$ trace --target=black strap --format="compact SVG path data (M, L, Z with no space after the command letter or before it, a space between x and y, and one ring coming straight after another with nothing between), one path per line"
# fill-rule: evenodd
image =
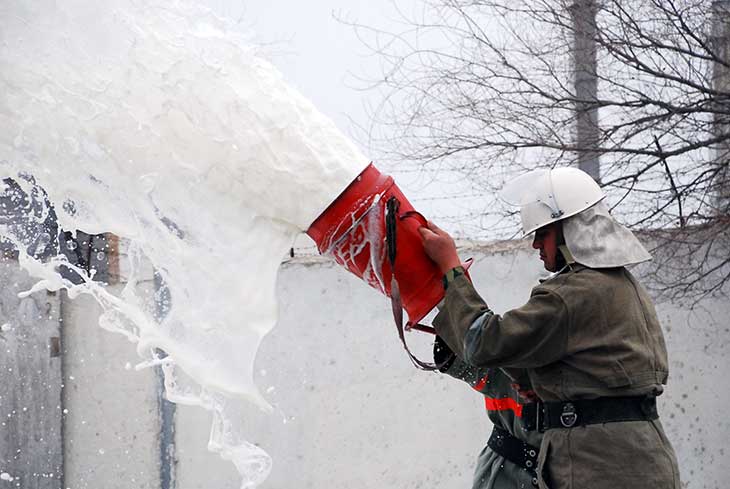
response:
M391 266L391 304L398 335L410 359L415 366L420 369L429 371L438 370L452 358L448 358L442 362L436 363L425 362L417 358L410 350L406 343L403 322L403 311L402 302L395 274L396 248L397 238L396 233L399 207L400 203L395 196L391 196L386 204L386 213L385 217L386 231L386 241L388 258ZM412 328L431 332L432 328L418 324Z
M400 203L396 197L393 196L389 198L386 204L386 214L385 218L386 230L386 240L387 252L392 274L394 275L395 269L394 269L396 258L396 241L397 219Z
M487 444L493 451L516 465L525 469L534 477L536 473L537 461L539 449L511 435L508 431L496 426L495 425Z
M523 428L527 431L535 431L538 427L537 420L538 422L538 407L543 403L539 402L529 402L522 405L522 416Z
M632 421L651 421L659 418L656 403L656 396L631 396L629 397L603 397L594 399L557 402L541 402L535 403L535 423L528 423L525 429L536 429L542 432L550 429L565 428L595 424Z

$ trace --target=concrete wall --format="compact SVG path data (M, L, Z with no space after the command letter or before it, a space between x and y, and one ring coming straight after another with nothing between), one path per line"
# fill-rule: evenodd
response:
M0 434L0 488L16 487L26 489L63 489L63 455L60 447L62 440L62 358L60 348L60 300L58 294L41 290L21 299L17 293L29 290L35 282L25 271L18 268L15 258L0 253L0 319Z
M131 367L140 361L133 344L121 335L111 333L99 327L98 321L101 310L95 300L86 295L71 300L63 293L64 409L64 487L70 489L158 489L160 485L160 420L157 396L159 384L156 372L151 369L136 371ZM143 292L153 290L151 281L140 286ZM120 292L122 285L111 285L112 292Z
M437 375L416 371L404 355L396 333L388 302L361 282L329 264L296 263L283 267L279 283L281 322L263 342L257 361L258 386L275 407L274 414L266 416L252 408L246 421L251 438L274 457L274 469L264 488L322 488L397 488L470 487L471 467L488 431L487 422L482 415L483 401L466 386ZM203 451L206 430L197 423L199 410L180 408L178 412L177 441L181 456L178 468L178 488L211 488L237 488L237 477L231 469L226 472ZM431 339L420 333L422 344Z
M401 348L392 320L389 302L358 280L327 261L313 258L293 260L282 268L279 279L280 323L264 341L257 360L258 385L276 409L273 415L264 415L253 408L244 422L249 426L250 439L265 448L274 458L273 474L262 486L267 489L306 488L393 488L470 487L474 461L491 429L485 415L482 398L466 386L441 375L414 370ZM685 488L724 488L730 473L730 465L724 462L730 430L730 421L721 413L730 400L725 377L730 375L730 358L725 354L730 338L727 321L730 305L725 301L708 301L691 313L668 304L658 304L670 354L671 372L668 388L659 403L663 422L678 454ZM461 256L474 256L473 280L493 308L499 312L523 304L543 271L534 251L520 245L472 249ZM238 488L235 471L204 451L209 421L198 409L180 408L177 416L178 488ZM410 338L426 358L430 350L430 337L422 333L411 333Z
M325 259L299 257L282 266L279 278L280 323L263 342L257 361L257 384L275 409L268 415L251 406L243 420L252 440L273 455L274 469L263 489L318 488L470 488L474 462L490 431L481 396L456 380L414 369L400 346L386 299ZM160 444L161 423L158 380L154 371L128 369L138 361L133 345L120 336L102 330L97 324L99 309L86 297L71 301L62 296L64 384L64 487L72 489L102 488L161 488L165 469ZM730 467L725 461L730 424L723 410L730 402L726 378L730 373L728 316L730 307L726 301L705 302L692 313L667 304L658 305L670 351L671 373L667 393L660 398L661 417L677 452L685 487L692 489L725 487ZM206 451L211 418L200 408L178 407L174 418L174 485L180 489L237 489L241 483L233 465ZM522 246L474 248L463 255L476 258L471 274L479 290L497 312L523 304L542 270L534 252ZM431 338L421 332L408 335L421 357L429 358ZM152 282L141 285L151 294Z

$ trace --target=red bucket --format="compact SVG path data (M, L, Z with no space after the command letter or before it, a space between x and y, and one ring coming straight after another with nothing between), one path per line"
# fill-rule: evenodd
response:
M386 202L393 196L399 201L398 219L396 220L397 254L394 273L399 287L403 307L408 315L407 328L418 323L440 302L444 295L441 279L443 275L436 264L425 254L418 229L426 224L425 219L416 212L390 176L381 174L371 163L310 226L306 233L316 242L319 252L333 257L338 263L390 298L392 271L387 255L386 236Z

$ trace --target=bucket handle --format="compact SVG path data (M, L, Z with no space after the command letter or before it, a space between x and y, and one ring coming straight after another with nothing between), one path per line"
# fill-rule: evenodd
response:
M399 216L400 220L411 218L416 219L422 227L428 227L428 220L419 212L415 210L411 210L406 212L405 212ZM412 329L435 335L437 335L436 330L431 326L425 325L418 323L414 323L409 321L405 326L405 330L407 331Z
M399 216L400 219L403 220L407 218L414 218L419 221L420 225L424 227L428 227L428 220L419 212L415 210L411 210L404 213Z
M401 219L412 217L416 218L421 222L427 224L427 220L421 214L416 211L409 211L399 215L398 211L400 203L394 195L386 202L386 238L388 250L388 256L391 266L391 304L398 335L412 363L418 368L429 371L438 370L451 360L450 357L436 364L422 361L415 356L409 348L405 339L403 320L403 311L398 284L395 277L396 245L396 229L395 222L396 218ZM434 334L436 333L434 329L428 326L417 324L413 324L409 322L407 326L408 329L417 329Z

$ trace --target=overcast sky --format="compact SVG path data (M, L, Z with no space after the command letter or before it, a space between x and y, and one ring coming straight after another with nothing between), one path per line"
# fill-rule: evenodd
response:
M200 0L210 6L218 13L235 20L246 31L251 33L256 44L264 47L267 58L281 70L286 80L312 101L319 110L331 118L343 132L357 143L366 155L375 161L376 166L394 176L398 185L417 209L449 231L463 237L473 237L476 223L456 217L472 212L474 203L467 199L452 200L452 196L461 193L462 184L449 183L449 175L439 175L437 184L431 183L431 179L411 173L399 174L377 159L379 147L369 147L365 130L370 123L366 106L376 106L382 97L374 90L366 90L368 80L376 80L381 73L381 62L358 37L356 30L351 24L359 24L399 33L404 29L403 17L417 17L424 6L424 0L311 0L305 2L297 0Z
M397 18L397 8L408 9L420 4L420 0L399 0L395 7L393 0L309 0L305 2L294 0L203 0L218 12L235 19L247 30L254 34L256 43L263 46L268 58L282 71L287 81L315 103L318 109L333 119L343 132L359 142L364 152L369 152L356 130L357 125L366 126L368 122L364 104L378 100L375 92L361 90L365 85L360 79L370 73L379 72L379 60L368 54L368 50L358 39L354 28L339 20L377 26L394 25L389 19Z

